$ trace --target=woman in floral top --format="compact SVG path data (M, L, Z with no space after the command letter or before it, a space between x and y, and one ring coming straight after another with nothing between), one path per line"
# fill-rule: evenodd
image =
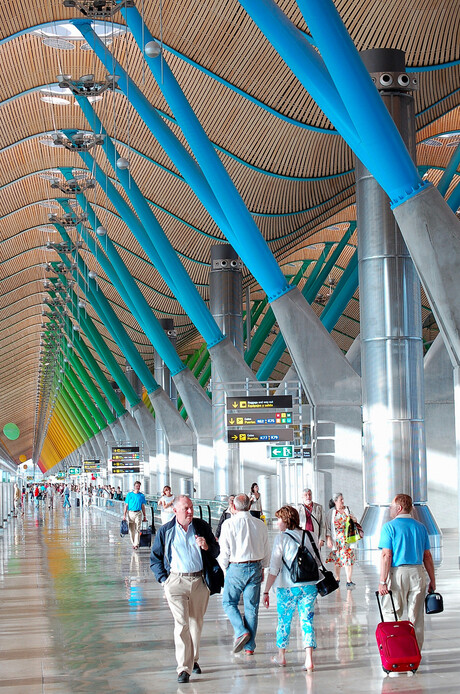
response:
M342 493L337 493L333 495L334 507L329 511L326 521L326 539L327 545L331 551L325 562L333 562L335 565L335 575L337 580L340 581L340 573L341 567L345 567L347 583L347 589L353 590L356 584L352 582L352 577L353 565L355 561L355 554L352 548L347 544L345 536L345 524L348 516L351 516L353 520L357 520L347 507L345 506Z

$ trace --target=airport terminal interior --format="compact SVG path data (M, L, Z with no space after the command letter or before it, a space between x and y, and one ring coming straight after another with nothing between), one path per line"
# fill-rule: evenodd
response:
M77 0L12 0L0 4L0 557L1 620L0 692L182 692L175 678L172 616L150 569L148 550L137 551L119 534L124 498L139 479L154 531L161 525L158 502L165 485L193 499L195 514L215 526L231 495L258 488L271 543L276 536L275 511L285 504L297 506L306 487L327 512L331 497L339 491L365 531L357 549L356 588L318 599L316 670L302 673L299 626L284 668L272 668L276 611L261 606L258 648L253 659L231 655L232 634L218 595L211 598L203 633L203 673L184 685L187 691L315 692L398 692L457 691L459 619L460 302L460 5L456 0ZM398 492L412 496L414 517L427 528L445 613L427 616L422 665L416 677L383 678L375 641L380 532ZM71 488L71 509L31 499L38 484Z

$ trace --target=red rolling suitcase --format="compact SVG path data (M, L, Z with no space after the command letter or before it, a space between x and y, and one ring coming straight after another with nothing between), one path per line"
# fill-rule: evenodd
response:
M404 620L398 621L391 590L389 591L395 619L395 621L385 622L380 601L380 596L378 591L376 591L377 600L382 621L378 625L376 631L376 638L381 659L382 667L385 673L396 672L406 672L411 671L415 673L419 666L421 660L421 656L413 625L410 621Z

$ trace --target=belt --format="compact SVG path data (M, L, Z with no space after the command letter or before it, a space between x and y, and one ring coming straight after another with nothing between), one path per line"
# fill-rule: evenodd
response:
M263 560L247 560L245 561L234 562L230 562L228 563L236 564L240 564L255 563L259 563Z
M202 576L203 574L203 570L199 570L201 571L193 572L171 572L171 574L181 576L189 577L193 577Z
M420 564L401 564L396 567L392 567L392 568L409 567L420 567L424 565Z

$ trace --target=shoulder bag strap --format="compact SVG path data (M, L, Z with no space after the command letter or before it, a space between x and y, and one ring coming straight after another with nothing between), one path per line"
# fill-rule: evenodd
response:
M291 538L292 539L300 546L301 544L298 539L294 536L285 531L285 535ZM282 562L290 572L292 565L288 566L284 559L284 556L282 556ZM305 530L303 535L302 542L302 546L305 533ZM293 560L294 562L295 560L295 556Z
M327 570L325 568L324 566L319 552L313 537L310 532L311 531L305 531L308 535L312 546L317 557L321 565L323 572Z

